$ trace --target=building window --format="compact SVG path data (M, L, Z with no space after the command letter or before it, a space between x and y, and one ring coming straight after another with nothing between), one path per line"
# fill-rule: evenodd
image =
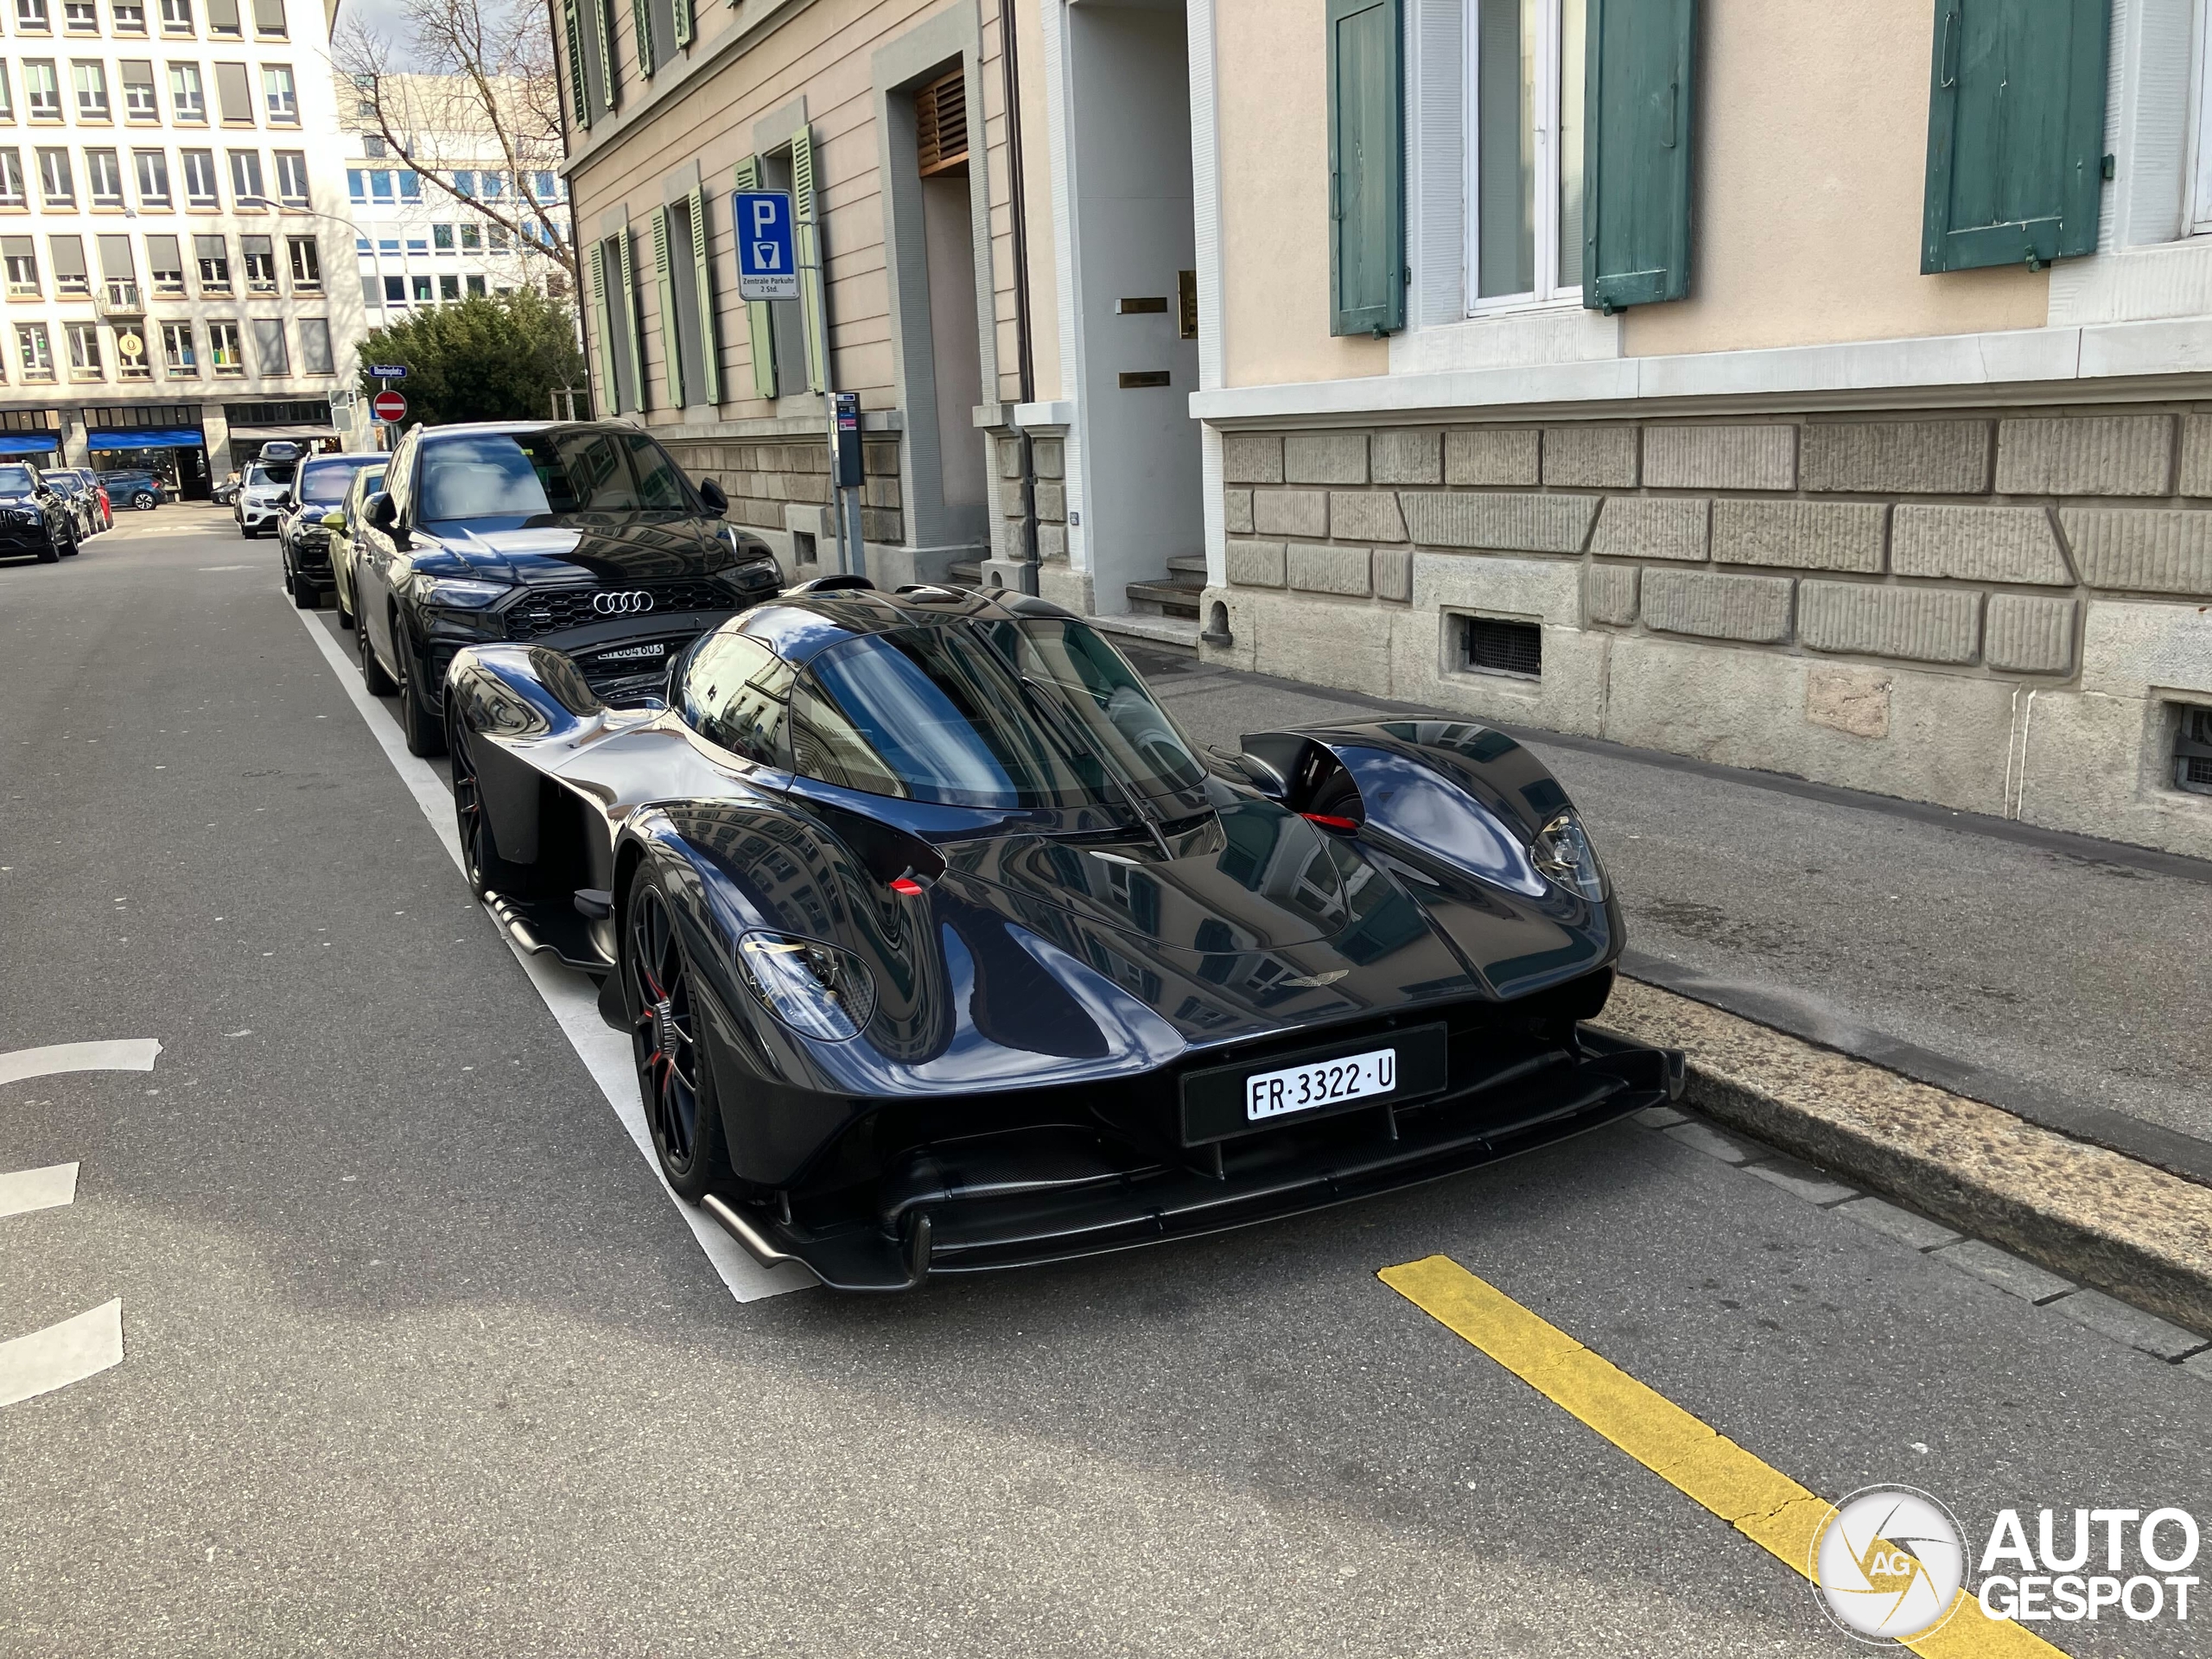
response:
M229 296L232 292L232 280L226 239L220 234L200 234L194 236L195 257L200 290L203 296Z
M504 175L498 172L481 172L478 176L481 199L489 201L496 201L503 199L504 185Z
M153 66L150 60L125 60L118 65L124 96L124 111L127 119L135 122L158 121L159 113Z
M262 38L284 39L289 35L283 0L252 0L256 35Z
M185 292L185 278L179 238L175 235L154 234L146 238L147 256L151 285L156 296L181 297Z
M362 204L367 201L365 173L360 169L348 168L346 172L349 199L353 203Z
M219 63L214 66L219 119L224 124L251 125L255 123L246 65L240 63Z
M65 29L68 34L94 35L100 32L96 0L63 0L63 16Z
M54 378L54 365L48 332L46 324L18 325L16 331L19 353L25 379L50 381Z
M80 121L106 123L111 113L105 67L99 61L73 60L73 77Z
M356 96L356 118L361 119L372 119L377 115L376 76L370 74L363 73L353 76L352 79Z
M416 275L410 278L413 299L417 303L430 303L432 297L432 278L428 275Z
M438 276L439 296L442 302L454 302L460 299L460 280L457 275L451 273L444 273Z
M486 293L486 278L480 275L468 275L465 280L466 291L468 296L485 296Z
M72 322L64 325L67 345L72 380L98 380L105 378L99 324Z
M289 259L293 290L296 294L318 293L321 290L319 245L313 237L292 237L288 239Z
M0 120L11 122L16 118L10 80L5 60L0 60Z
M193 31L193 16L191 0L160 0L160 15L163 34L190 35Z
M381 308L382 300L378 287L378 279L372 275L363 275L360 279L363 291L363 302L365 309L374 310Z
M335 372L329 321L323 318L302 318L299 321L302 372L309 375L328 375Z
M276 151L275 156L278 197L284 204L303 207L308 206L310 200L306 153L296 151Z
M404 307L406 302L404 278L397 276L386 276L382 278L384 292L383 303L388 306Z
M240 207L265 206L260 155L257 151L232 150L230 156L234 204Z
M75 204L73 177L67 149L40 149L38 155L41 181L41 190L45 206L50 209L71 209Z
M475 174L472 171L463 170L455 172L453 176L454 188L459 195L467 199L474 199L475 195Z
M536 200L543 204L560 200L558 176L550 171L541 171L535 174L533 193Z
M379 238L377 245L378 251L381 254L388 254L397 257L401 251L399 239L396 237Z
M507 229L501 226L487 226L488 250L492 254L503 255L511 251L511 236Z
M1471 10L1470 195L1472 200L1470 289L1474 309L1579 296L1581 290L1585 0L1475 0Z
M243 377L245 370L238 327L235 321L219 321L208 323L210 354L214 373L219 377Z
M370 172L369 175L372 200L379 204L391 204L394 200L392 175L389 170L376 169Z
M51 26L48 0L16 0L17 33L22 34L50 35Z
M482 245L480 226L472 223L464 223L459 228L461 251L480 252Z
M442 254L451 254L455 251L454 227L451 224L441 223L432 226L433 245L436 252Z
M182 124L204 124L207 119L203 87L198 67L193 64L172 64L168 69L175 119Z
M398 173L397 179L399 199L404 202L419 203L422 199L421 182L418 175L411 170L404 170Z
M0 149L0 207L22 208L28 206L24 174L19 149L10 147Z
M213 152L205 149L185 149L181 152L188 206L197 208L214 208L219 206L219 188Z
M238 0L207 0L209 35L219 38L238 38L243 34Z
M112 149L96 149L85 151L91 201L95 207L119 208L124 205L123 176L118 151Z
M57 68L52 60L27 60L22 63L28 117L34 121L58 121L62 118Z
M49 264L54 274L56 294L63 297L90 297L92 290L81 238L73 234L49 236Z
M199 372L193 325L188 322L168 322L162 325L164 368L168 377L181 378L197 378Z
M429 250L428 241L422 238L408 238L405 244L405 251L410 256L427 256Z
M264 103L269 124L275 125L299 125L299 115L293 71L286 66L265 66L263 70Z
M144 35L147 31L143 0L111 0L111 31L118 35Z
M365 158L381 160L389 158L390 150L386 140L380 135L365 135L362 140L362 153Z
M280 319L257 319L251 324L256 343L256 353L259 373L264 377L283 377L290 374L284 324Z
M0 239L0 257L4 257L7 292L10 298L37 298L41 295L35 241L29 236L11 236Z
M247 235L241 238L241 250L245 289L249 295L272 295L279 292L272 238L265 236Z
M134 161L142 207L168 209L172 204L171 188L166 152L157 149L142 149L135 152Z

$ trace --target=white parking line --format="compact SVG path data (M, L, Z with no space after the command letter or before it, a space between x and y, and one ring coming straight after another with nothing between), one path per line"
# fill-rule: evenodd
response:
M0 1174L0 1218L73 1204L79 1164L72 1163Z
M598 1012L596 989L588 978L547 957L524 953L507 941L548 1008L734 1298L742 1303L812 1287L817 1281L797 1265L765 1269L700 1211L677 1198L662 1177L645 1122L627 1039L607 1027ZM430 765L407 752L397 723L365 689L315 612L295 612L458 868L461 866L451 792Z
M151 1071L162 1046L156 1039L124 1039L62 1044L0 1053L0 1084L53 1074L97 1070Z
M119 1299L31 1334L0 1344L0 1406L8 1405L74 1383L122 1363L124 1350Z

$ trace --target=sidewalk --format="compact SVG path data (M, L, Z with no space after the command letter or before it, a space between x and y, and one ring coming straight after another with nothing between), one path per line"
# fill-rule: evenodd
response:
M1516 731L1553 767L1585 815L1622 897L1630 931L1627 975L2212 1185L2212 863L1598 741ZM1201 664L1190 654L1120 639L1177 716L1199 741L1231 747L1243 732L1319 722L1439 715L1379 699Z

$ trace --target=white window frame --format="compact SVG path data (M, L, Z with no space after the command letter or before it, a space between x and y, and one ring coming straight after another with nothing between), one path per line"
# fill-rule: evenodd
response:
M1468 316L1581 306L1582 284L1562 287L1559 282L1559 156L1561 111L1562 0L1536 0L1541 61L1534 118L1535 147L1534 289L1509 296L1480 296L1480 35L1477 0L1467 0L1464 15L1465 138L1464 147L1465 218L1465 288Z

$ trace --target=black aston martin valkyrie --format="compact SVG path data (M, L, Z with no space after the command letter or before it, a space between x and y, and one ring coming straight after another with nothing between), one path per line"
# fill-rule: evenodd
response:
M631 1032L645 1112L666 1177L766 1264L796 1258L840 1289L906 1289L933 1273L986 1269L1118 1249L1281 1217L1463 1170L1675 1097L1681 1058L1593 1033L1624 940L1620 914L1589 837L1559 783L1514 739L1473 723L1408 721L1247 736L1237 757L1198 753L1124 658L1087 624L1040 600L925 587L884 594L835 577L772 600L703 635L669 667L664 702L610 709L563 654L535 645L480 644L455 657L445 697L460 827L473 884L522 944L605 976L601 1009Z

